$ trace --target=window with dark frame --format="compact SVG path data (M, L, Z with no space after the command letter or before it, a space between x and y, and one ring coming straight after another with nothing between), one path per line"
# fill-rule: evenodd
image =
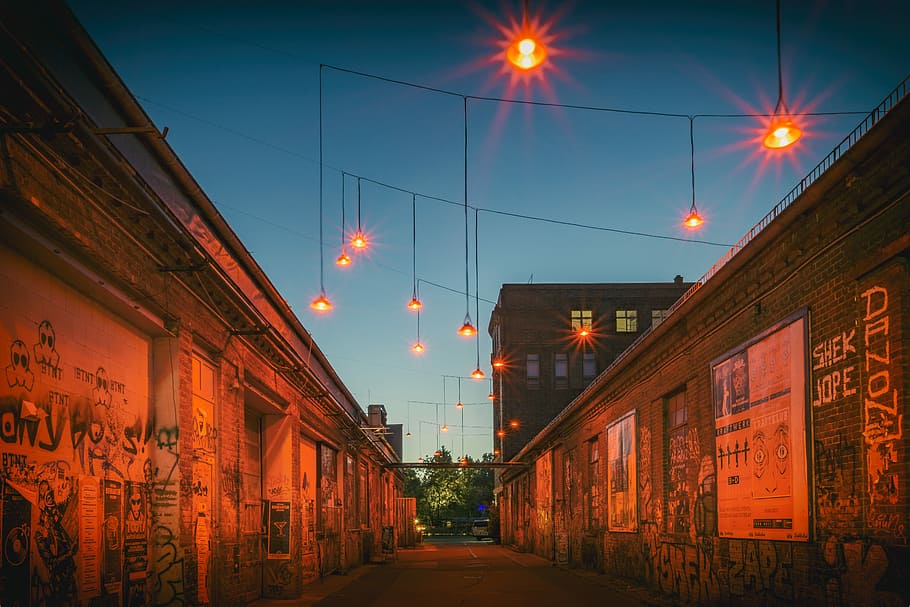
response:
M568 355L565 353L554 353L554 372L555 388L560 389L568 388L568 377L569 373L568 368Z
M526 370L527 386L530 388L535 388L539 387L540 377L540 363L539 354L527 354L526 359Z
M585 352L583 355L583 379L589 381L596 377L597 370L596 367L596 360L595 353L591 352Z
M571 330L576 331L583 329L590 331L592 328L592 321L593 315L591 310L571 310L570 316L571 320Z
M689 532L693 499L689 491L689 474L690 462L688 442L689 438L688 411L685 391L681 390L666 397L665 403L667 430L667 442L668 463L666 470L667 533L680 536L688 536Z
M638 331L637 322L637 310L631 309L619 309L615 311L616 323L616 333L633 333Z

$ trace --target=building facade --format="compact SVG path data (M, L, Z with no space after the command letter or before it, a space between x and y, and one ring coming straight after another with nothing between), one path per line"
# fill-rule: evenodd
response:
M670 310L670 314L595 379L559 416L512 459L526 466L503 473L502 521L503 541L569 566L599 570L646 585L685 605L906 605L910 599L910 493L907 437L902 433L907 405L910 298L910 107L906 80Z
M493 419L497 447L503 460L510 459L593 381L598 374L648 329L660 323L673 303L691 286L678 275L672 283L504 284L490 319L489 330L492 340L494 414Z
M240 606L260 597L295 598L311 580L381 556L403 488L401 476L385 467L398 459L383 432L377 431L310 336L67 8L59 3L33 2L0 5L0 339L4 354L0 399L0 601L5 605L211 605Z

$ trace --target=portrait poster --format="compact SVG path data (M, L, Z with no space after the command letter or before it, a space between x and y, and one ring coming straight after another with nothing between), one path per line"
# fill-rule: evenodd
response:
M802 311L711 363L718 482L717 495L718 534L722 537L809 541L809 507L806 408L806 315Z
M290 559L290 547L289 543L291 502L287 501L269 501L268 519L268 559Z
M609 425L607 429L607 450L608 460L607 464L608 506L608 530L616 532L633 532L637 530L638 517L637 504L637 458L635 437L636 433L636 413L632 411Z

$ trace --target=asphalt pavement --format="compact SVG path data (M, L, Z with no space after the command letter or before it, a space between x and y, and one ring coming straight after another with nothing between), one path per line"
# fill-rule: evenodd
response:
M520 553L487 540L481 541L466 537L426 538L422 545L412 549L399 549L394 560L361 566L343 575L332 575L307 585L302 596L292 600L257 600L248 607L380 607L410 605L490 607L573 607L609 605L613 607L668 606L671 602L649 590L606 575L558 567L552 562L532 554Z

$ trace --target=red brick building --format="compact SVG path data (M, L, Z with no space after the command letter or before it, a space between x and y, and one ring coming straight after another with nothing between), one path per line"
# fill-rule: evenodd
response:
M243 605L261 596L293 599L313 578L356 566L381 554L383 531L395 525L402 478L384 466L398 459L383 433L375 429L322 352L84 31L62 3L19 3L0 5L0 342L4 353L0 385L0 532L0 601L4 605Z
M489 329L493 345L494 436L503 459L508 460L587 387L594 378L639 337L653 326L659 324L675 301L692 285L679 276L671 283L521 284L503 284L490 320Z
M670 314L597 377L567 408L512 459L527 466L504 472L501 510L503 541L570 566L599 570L644 584L684 604L825 605L906 605L910 599L908 438L903 434L908 385L910 206L910 109L905 80L869 117L670 310Z

